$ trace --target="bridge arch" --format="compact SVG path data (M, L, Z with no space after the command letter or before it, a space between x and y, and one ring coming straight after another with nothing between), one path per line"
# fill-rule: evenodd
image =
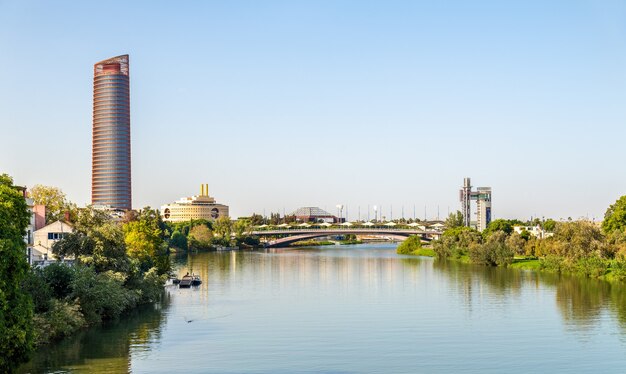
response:
M252 233L261 236L280 236L276 239L266 242L266 247L284 247L289 245L298 241L307 240L321 237L350 234L359 235L368 235L385 237L397 240L402 241L413 235L419 235L423 241L428 241L432 240L433 233L437 235L440 233L422 232L418 232L413 230L365 229L361 230L357 229L350 229L334 230L330 229L322 230L289 230L263 231Z

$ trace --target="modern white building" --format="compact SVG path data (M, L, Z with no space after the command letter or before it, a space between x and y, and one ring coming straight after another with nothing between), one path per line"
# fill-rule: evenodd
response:
M214 221L220 217L229 217L229 207L225 205L217 203L215 199L208 194L208 184L202 184L200 195L196 195L189 197L184 197L173 203L161 206L161 214L163 221L172 222L184 222L199 219L204 219L208 221Z

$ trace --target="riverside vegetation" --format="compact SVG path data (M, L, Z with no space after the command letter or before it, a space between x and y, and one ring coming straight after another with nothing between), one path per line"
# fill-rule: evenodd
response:
M74 230L53 245L52 252L59 258L71 259L74 265L60 262L41 268L29 266L25 258L26 246L23 239L30 216L22 194L8 175L2 174L0 181L0 372L11 372L22 362L28 359L29 354L35 347L66 336L82 328L116 318L140 305L157 301L162 297L164 284L171 269L166 238L166 229L157 211L146 208L131 216L127 216L120 222L114 221L109 214L90 208L72 211L71 216L75 217ZM56 197L64 199L63 194Z
M527 232L515 233L512 226L522 223L516 220L495 220L481 233L471 228L463 227L459 212L452 214L447 221L448 226L439 240L432 242L432 253L420 253L421 243L417 245L418 240L408 240L398 247L398 253L407 254L432 255L439 260L452 259L490 266L506 266L516 268L539 270L561 273L579 274L588 277L619 281L626 281L626 196L623 196L607 209L601 226L587 220L560 222L550 220L534 223L541 225L544 230L551 232L552 236L541 239L533 237Z

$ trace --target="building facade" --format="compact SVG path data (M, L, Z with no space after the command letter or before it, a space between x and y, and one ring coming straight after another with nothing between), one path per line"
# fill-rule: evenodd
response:
M73 226L63 221L56 221L35 231L34 234L34 243L31 255L32 262L54 260L56 259L52 251L52 246L66 235L73 232Z
M476 229L482 232L488 226L492 219L492 191L491 187L477 187L477 191L472 191L471 180L470 178L464 178L463 186L459 193L464 223L465 226L470 227L471 225L471 201L476 201L477 209Z
M163 221L172 222L184 222L192 220L203 219L210 221L214 221L221 217L229 217L229 207L225 205L217 203L215 199L208 194L208 184L202 184L200 194L189 197L184 197L173 203L161 206L161 214Z
M105 206L115 209L128 210L132 209L131 170L130 116L129 63L129 55L122 55L95 63L94 68L92 146L92 197L91 201L93 205Z

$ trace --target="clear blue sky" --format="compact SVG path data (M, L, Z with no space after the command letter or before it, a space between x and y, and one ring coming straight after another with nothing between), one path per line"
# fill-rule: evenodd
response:
M464 176L471 176L474 185L494 188L494 217L602 217L606 207L626 192L626 177L623 154L626 131L626 3L619 1L248 1L106 1L0 1L0 171L13 175L17 183L30 186L39 183L61 187L79 206L90 201L92 72L94 62L128 52L131 60L131 111L134 206L157 206L199 191L199 183L209 183L210 194L230 206L233 217L264 211L290 211L300 206L319 206L334 212L336 203L346 204L353 220L360 204L363 216L368 204L382 206L384 215L413 215L413 204L422 218L426 206L429 218L458 208L458 191Z

